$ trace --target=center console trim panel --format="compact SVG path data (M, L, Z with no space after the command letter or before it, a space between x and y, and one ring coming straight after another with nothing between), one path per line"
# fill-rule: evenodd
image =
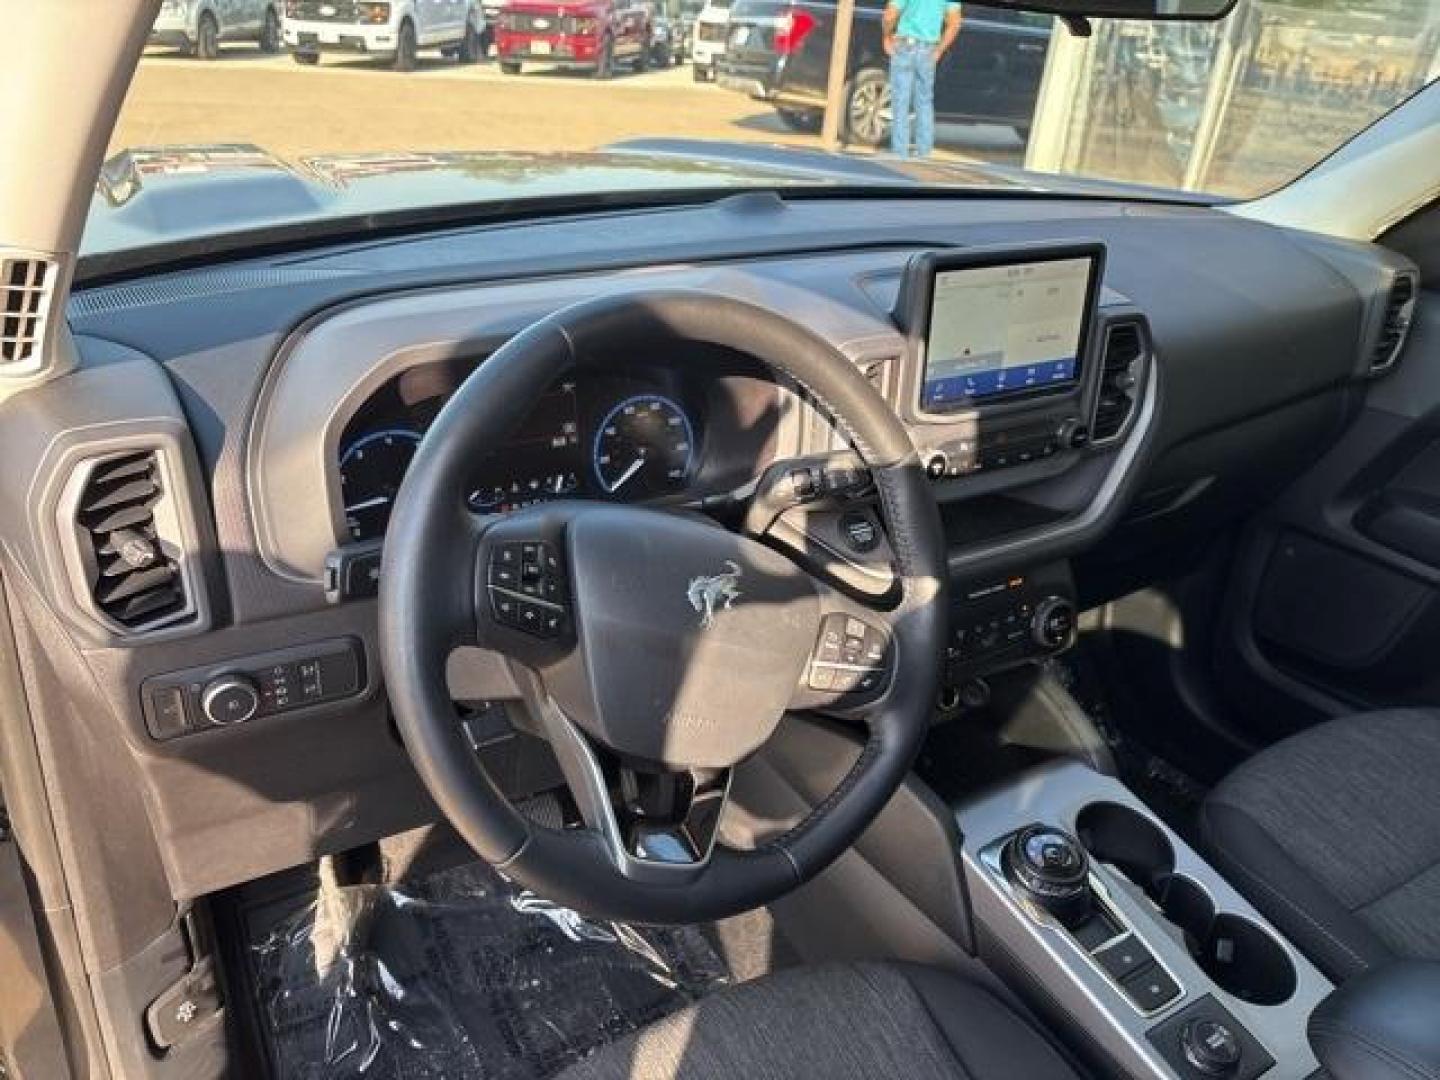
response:
M1159 957L1152 957L1152 962L1180 987L1178 995L1155 1008L1147 1009L1126 996L1119 980L1103 969L1096 958L1099 953L1127 937L1133 937L1142 943L1148 940L1117 904L1103 878L1092 869L1089 874L1089 885L1097 905L1119 928L1116 934L1088 950L1080 948L1076 950L1099 976L1107 981L1121 997L1141 1016L1148 1019L1173 1011L1176 1006L1193 996L1176 974ZM1009 880L1002 865L1002 853L1014 834L1010 834L989 845L979 853L979 859L1014 903L1024 909L1030 917L1062 934L1066 931L1058 920L1029 902Z
M1061 1020L1085 1032L1099 1050L1131 1076L1157 1080L1176 1080L1177 1075L1146 1035L1194 1002L1209 997L1219 1002L1277 1063L1266 1080L1309 1078L1319 1067L1305 1037L1306 1019L1333 988L1242 896L1120 782L1072 761L1042 766L957 806L954 813L963 838L962 859L980 940L989 940L1027 977L1043 988ZM1098 879L1103 894L1183 992L1148 1016L1136 1010L1070 935L1052 919L1039 918L999 870L998 846L1023 826L1039 821L1075 833L1081 810L1096 803L1115 803L1141 814L1165 836L1174 851L1174 871L1200 884L1218 909L1251 920L1273 937L1296 968L1295 992L1282 1005L1266 1006L1239 999L1217 986L1191 955L1178 928L1167 923L1149 899L1111 866L1092 859L1091 875Z

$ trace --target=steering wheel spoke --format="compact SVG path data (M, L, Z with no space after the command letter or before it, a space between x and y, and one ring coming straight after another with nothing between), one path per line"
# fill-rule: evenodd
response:
M702 874L710 861L733 774L730 768L673 769L626 764L597 744L567 717L554 701L545 697L538 702L542 728L556 756L586 828L598 835L615 870L627 879L639 882L679 884ZM538 686L531 686L532 693L543 693Z

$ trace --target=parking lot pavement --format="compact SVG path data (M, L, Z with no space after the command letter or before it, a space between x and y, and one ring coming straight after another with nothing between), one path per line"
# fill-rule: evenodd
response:
M600 83L585 75L528 65L522 75L504 75L494 63L464 65L423 53L417 71L404 75L366 58L325 56L318 67L297 66L287 55L267 56L252 47L228 46L214 62L187 59L173 52L150 50L141 62L112 140L110 149L156 144L246 142L287 158L318 153L411 150L487 150L568 151L592 149L623 139L648 136L726 139L817 146L816 137L788 131L767 105L711 84L695 84L688 64L637 74L619 71L612 80ZM947 134L959 140L959 156L1014 162L1020 155L1010 134L978 130Z

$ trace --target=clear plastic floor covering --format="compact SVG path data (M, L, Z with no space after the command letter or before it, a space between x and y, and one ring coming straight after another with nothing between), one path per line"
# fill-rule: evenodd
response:
M515 889L486 866L471 864L431 876L404 889L378 885L338 886L324 875L315 902L285 921L253 948L259 1002L278 1076L284 1080L351 1078L534 1080L550 1076L592 1051L730 982L726 966L704 933L694 928L642 928L592 921Z

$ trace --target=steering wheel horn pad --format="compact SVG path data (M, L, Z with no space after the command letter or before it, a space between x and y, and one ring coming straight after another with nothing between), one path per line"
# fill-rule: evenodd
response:
M442 811L482 857L540 895L597 917L663 924L721 918L771 901L819 872L856 839L902 782L928 729L945 637L947 560L938 511L906 430L852 362L819 337L769 309L715 293L643 290L594 300L557 312L510 340L473 372L441 410L418 449L397 498L384 548L379 615L380 657L397 726L421 778ZM555 380L586 366L605 367L629 355L673 356L699 366L710 353L694 344L741 352L768 366L825 411L871 472L895 552L900 599L885 610L859 605L815 579L779 551L697 515L596 503L558 502L500 517L476 518L463 504L473 462L495 449ZM822 629L842 615L882 626L891 651L886 688L846 713L869 730L865 747L839 787L796 827L746 850L700 835L689 862L668 863L663 851L701 816L680 808L674 833L657 835L633 784L678 783L711 818L729 796L728 772L762 747L788 710L814 699L806 681ZM510 657L532 718L540 716L586 826L553 830L525 819L485 774L455 719L444 676L449 655L461 645L478 645ZM517 544L560 555L569 621L562 632L529 637L497 616L491 554Z
M814 581L789 560L753 540L690 517L644 509L574 503L554 511L568 514L565 548L577 647L539 672L546 690L568 718L604 747L624 757L676 768L722 768L735 765L760 747L772 733L793 697L818 633L820 605ZM526 529L525 513L506 525L505 534Z

